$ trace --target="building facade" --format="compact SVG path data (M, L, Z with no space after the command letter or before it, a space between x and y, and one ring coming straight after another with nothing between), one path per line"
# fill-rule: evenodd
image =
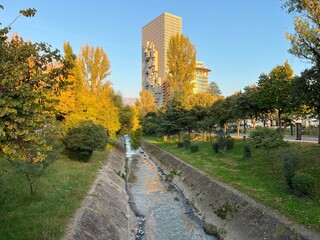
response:
M168 96L166 92L167 86L165 77L167 72L167 52L169 44L170 38L178 34L182 34L182 18L178 16L171 14L165 12L150 22L142 28L142 89L145 89L151 91L154 97L156 103L158 107L162 106L165 102L167 97Z
M194 82L194 87L193 92L196 93L200 93L207 92L208 87L208 83L209 73L211 71L209 68L205 67L203 62L197 62L196 65L196 79L192 82Z

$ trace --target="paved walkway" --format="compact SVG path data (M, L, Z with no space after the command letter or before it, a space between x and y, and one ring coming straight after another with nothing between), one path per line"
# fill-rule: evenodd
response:
M318 138L316 137L304 136L303 135L301 140L296 140L296 137L294 136L289 135L285 135L284 138L284 140L288 141L297 142L301 142L314 143L318 143ZM239 135L240 138L244 138L242 137L244 136L248 137L249 135L250 134L246 134L240 133ZM235 137L239 136L237 134L238 133L231 133L230 136Z

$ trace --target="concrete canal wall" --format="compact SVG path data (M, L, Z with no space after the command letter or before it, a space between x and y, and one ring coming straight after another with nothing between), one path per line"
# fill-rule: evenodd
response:
M214 180L172 155L147 142L143 141L142 147L150 156L167 174L173 171L179 173L174 177L173 181L181 190L202 219L207 223L211 224L217 227L219 232L223 235L225 240L241 240L284 239L292 240L296 239L307 240L319 240L320 236L305 229L299 226L295 226L286 219L273 211L257 203L252 199L236 190L218 181Z
M126 240L131 238L130 233L135 221L133 214L130 209L128 202L128 196L125 187L125 181L120 175L124 174L125 154L125 150L122 143L118 142L117 146L110 152L106 165L100 170L96 179L83 202L81 207L77 212L71 223L67 232L63 239L67 240L100 239Z

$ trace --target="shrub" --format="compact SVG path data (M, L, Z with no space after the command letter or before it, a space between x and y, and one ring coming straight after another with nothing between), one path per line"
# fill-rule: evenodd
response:
M217 152L215 148L218 146L218 151L224 152L222 151L224 151L233 149L234 145L234 139L229 135L226 137L221 134L220 134L216 136L217 141L217 145L213 146L214 151Z
M230 150L234 148L234 140L229 134L225 139L225 146L227 150Z
M281 132L274 129L266 128L260 128L262 129L257 129L254 131L250 133L250 141L253 145L255 147L264 149L267 159L271 163L273 171L275 171L275 167L273 155L271 153L272 150L278 147L283 146L287 143L283 140L283 136Z
M199 149L198 145L190 145L190 149L192 153L194 153L199 151Z
M297 152L295 152L288 148L285 148L280 151L278 155L279 158L282 162L282 168L284 177L287 184L290 188L293 188L292 183L292 179L296 174L296 173L298 170L300 159L300 157Z
M183 144L185 148L189 148L191 144L191 141L189 139L185 139L183 142Z
M292 186L293 188L299 196L310 195L314 193L316 188L316 183L315 178L308 174L297 174L299 175L295 175L292 179Z
M243 158L246 159L251 157L251 150L249 145L247 143L245 146L244 144L243 153Z
M217 143L213 143L212 145L212 149L214 150L214 152L218 153L219 151L219 143L215 142Z
M92 121L82 121L79 125L68 130L67 134L62 140L66 147L67 153L71 158L75 158L79 160L88 160L94 150L102 150L106 147L107 141L107 134L103 126L94 124Z
M178 142L177 144L178 148L182 148L184 145L184 143L182 142Z

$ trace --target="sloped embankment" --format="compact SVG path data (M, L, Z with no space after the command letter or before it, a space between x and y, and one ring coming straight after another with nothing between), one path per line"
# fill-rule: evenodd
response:
M224 239L235 239L239 240L258 239L284 239L319 240L320 236L313 233L298 226L292 225L288 220L269 209L257 203L252 199L227 185L212 179L208 177L203 173L195 169L174 156L147 142L143 141L142 145L145 151L159 164L162 169L168 173L171 171L180 173L174 177L173 181L183 192L186 197L197 211L199 215L205 222L213 225L224 232Z
M128 196L125 187L125 180L119 176L124 171L125 157L125 150L121 144L119 144L109 153L107 164L100 170L96 179L83 202L81 207L78 211L70 224L69 229L63 239L68 240L75 239L79 240L84 239L129 239L130 229L130 221L132 214L128 202Z

